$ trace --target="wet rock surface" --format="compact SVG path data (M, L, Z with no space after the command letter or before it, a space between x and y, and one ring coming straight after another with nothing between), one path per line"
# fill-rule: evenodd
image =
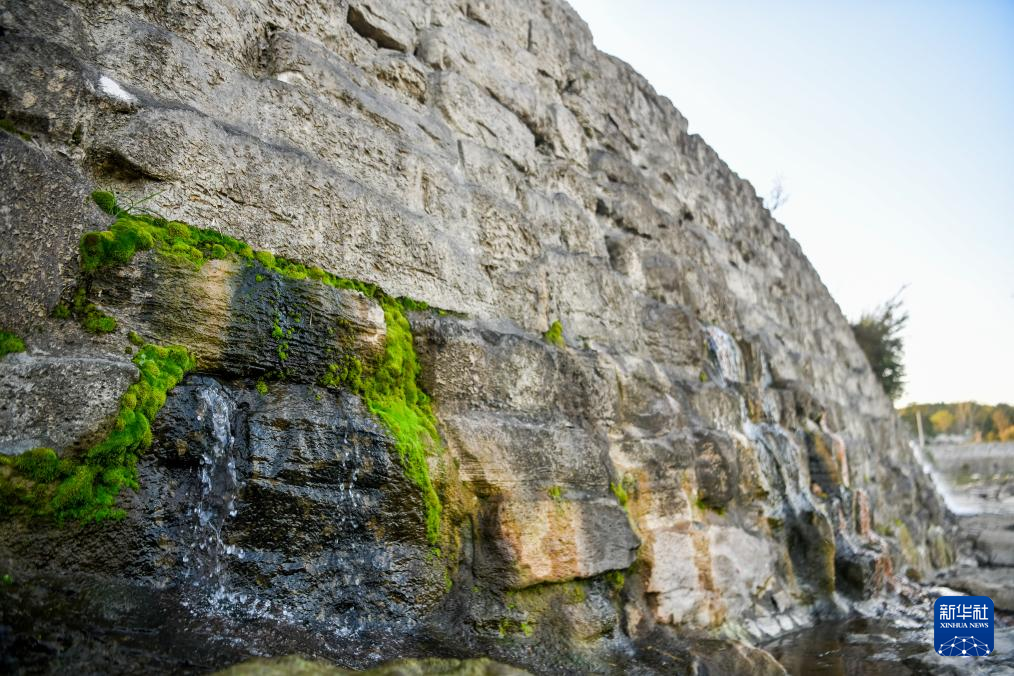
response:
M930 459L929 468L949 507L958 514L957 561L938 574L934 581L944 586L914 592L917 600L906 613L895 607L859 604L860 617L822 623L812 629L794 633L764 645L792 674L844 674L857 672L867 674L1014 674L1014 614L1013 609L1014 569L1005 563L1014 550L1006 536L1014 522L1007 479L1014 468L1014 446L999 444L977 444L960 446L928 446L921 455ZM932 648L933 620L928 610L937 596L962 594L989 596L995 605L994 650L990 656L965 659L939 656Z
M109 633L147 636L151 641L123 649L122 662L105 665L104 673L224 666L266 644L277 650L308 649L334 655L330 642L340 644L344 662L355 665L370 660L369 636L393 646L409 634L417 618L435 605L444 591L443 564L430 554L416 490L403 476L389 438L354 397L311 386L277 382L268 396L258 393L249 381L222 382L207 376L193 376L173 391L155 426L156 443L140 467L141 492L130 497L127 520L66 531L5 524L5 542L0 555L15 582L0 590L6 598L1 622L19 638L25 632L49 636L41 641L16 639L9 658L18 669L62 671L101 656ZM278 638L257 637L244 629L247 622L280 633ZM95 612L109 625L89 628L88 619ZM28 565L45 552L50 560ZM61 648L50 650L45 641L55 641ZM234 646L219 654L218 643ZM88 577L80 581L69 570Z
M339 289L311 280L288 279L256 262L237 259L209 261L198 268L186 261L173 261L151 254L139 256L133 265L116 269L91 282L88 296L122 323L131 324L144 339L187 346L194 354L202 371L255 376L273 374L302 382L314 383L327 373L328 365L355 355L368 363L376 360L383 348L386 333L383 312L377 303L358 292Z

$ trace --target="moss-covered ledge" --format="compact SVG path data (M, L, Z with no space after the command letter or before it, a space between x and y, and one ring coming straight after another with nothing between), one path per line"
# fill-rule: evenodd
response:
M382 308L386 333L382 353L361 358L348 349L322 365L319 385L355 391L390 433L406 476L420 489L424 503L427 537L435 545L440 539L442 504L430 476L428 456L443 452L430 399L417 383L420 369L407 312L431 309L423 302L391 296L375 285L350 279L260 250L219 232L120 207L111 192L95 192L92 199L114 219L107 230L85 233L80 244L81 283L71 302L57 307L55 317L75 317L88 329L99 334L117 331L117 320L93 302L88 290L133 261L138 252L152 252L162 263L199 270L210 261L217 260L249 269L258 283L274 276L358 292L376 302ZM17 458L5 458L0 466L0 507L4 512L87 520L99 520L123 515L115 506L116 497L123 486L137 487L136 459L151 443L150 421L165 402L165 395L195 364L194 355L181 346L162 347L147 343L131 330L130 339L141 347L135 357L142 379L123 395L115 426L105 440L83 454L62 458L50 449L38 449ZM291 340L302 318L279 311L271 331L276 367L263 376L269 379L286 379Z
M104 439L83 453L60 458L52 448L36 448L16 456L0 456L0 514L53 517L60 521L71 519L87 522L122 517L124 511L115 506L116 498L123 487L137 488L137 459L152 443L150 423L164 404L168 393L195 364L185 347L144 344L132 358L140 373L138 382L130 386L121 398L119 409L112 428Z

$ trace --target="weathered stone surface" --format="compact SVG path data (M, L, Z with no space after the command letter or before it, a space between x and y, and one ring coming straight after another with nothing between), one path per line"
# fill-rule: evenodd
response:
M537 501L508 500L498 504L496 516L499 532L496 545L518 567L516 585L522 587L549 581L564 581L580 577L589 577L612 570L623 570L633 563L639 542L628 526L626 514L617 504L609 502L575 502L561 498L556 500L548 499Z
M119 398L138 377L138 370L128 358L92 353L75 354L64 352L58 356L29 353L12 354L0 360L0 452L10 455L38 447L51 447L59 452L85 446L103 437L119 408Z
M384 0L372 0L366 1L356 0L348 4L348 24L362 36L372 40L380 47L405 52L412 51L415 30L410 20L395 3Z
M0 295L0 314L3 326L10 330L22 331L40 325L59 300L64 289L75 277L77 270L77 244L82 231L101 226L100 212L86 201L90 188L77 168L65 158L46 154L32 143L5 132L0 132L0 180L2 199L0 207L0 283L4 290ZM0 78L4 77L5 65L0 67ZM21 124L26 129L34 129L26 124ZM16 185L26 186L15 190Z
M206 261L199 269L187 262L176 262L149 254L137 256L131 265L114 269L90 283L89 297L118 320L121 329L133 329L146 340L186 346L196 357L201 370L242 376L274 373L302 382L315 382L328 372L328 365L354 357L369 365L383 353L386 332L383 311L376 302L358 292L339 289L311 280L290 279L266 269L259 263L231 259Z

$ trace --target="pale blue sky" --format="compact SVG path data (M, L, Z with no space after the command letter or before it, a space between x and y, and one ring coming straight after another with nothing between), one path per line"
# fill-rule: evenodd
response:
M911 317L905 336L908 385L901 401L976 400L987 403L1014 402L1014 0L888 0L856 2L713 0L570 0L590 26L598 47L632 64L689 119L689 125L764 196L779 175L790 197L776 215L796 238L847 316L854 318L909 285L903 296Z

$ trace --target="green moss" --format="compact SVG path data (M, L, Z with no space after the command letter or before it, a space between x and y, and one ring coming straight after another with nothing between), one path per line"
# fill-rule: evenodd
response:
M417 300L402 296L397 299L405 311L426 311L431 309L430 305L422 301Z
M215 230L194 228L177 221L171 221L148 214L133 214L115 205L115 197L111 206L106 198L95 195L110 195L98 192L92 195L101 208L117 218L107 230L87 233L82 236L80 243L81 270L87 275L92 275L102 269L128 263L137 252L153 249L166 258L199 267L208 260L227 257L231 253L248 259L253 255L249 246ZM268 253L269 261L274 259Z
M85 287L81 286L76 290L71 309L61 302L54 311L54 317L65 318L72 315L78 318L85 329L95 334L110 333L116 330L117 324L116 320L102 312L98 307L87 301Z
M134 331L129 331L127 336L130 343L136 346L140 347L144 345L144 341L139 334Z
M267 251L257 251L255 254L255 258L265 267L269 269L276 269L276 260L273 254Z
M60 460L52 449L38 448L6 461L0 480L4 512L88 521L122 517L123 512L114 505L122 487L137 488L136 467L137 458L152 442L150 422L165 403L166 395L194 365L194 360L185 348L177 346L164 347L148 344L139 349L133 360L140 372L140 378L121 398L119 411L108 436L85 452Z
M292 321L299 323L302 319L299 315L289 318L284 316L280 313L275 313L271 335L276 343L276 352L282 365L288 359L289 347L288 339L294 335L295 331L295 326L288 326L288 328L283 328L282 323ZM284 369L280 367L283 377L284 375Z
M9 586L14 584L14 578L9 574L5 574L0 577L0 584L3 584L5 586Z
M406 312L433 308L420 301L389 296L374 284L338 277L317 267L309 267L265 251L254 252L248 245L213 230L197 228L145 214L133 214L121 209L115 213L116 219L107 231L85 233L81 241L81 263L83 272L91 276L104 269L127 263L137 252L152 249L163 257L200 266L208 259L233 254L246 259L254 259L266 269L292 279L311 279L337 288L357 291L376 300L384 311L387 334L384 353L376 363L367 365L350 356L329 365L323 384L346 387L360 395L371 412L379 418L390 432L406 476L419 487L426 509L427 537L435 544L439 536L442 507L429 474L428 456L442 451L436 419L427 396L418 385L419 366ZM288 356L288 340L294 328L285 329L277 320L271 333L276 341L279 359L284 362Z
M179 221L170 221L166 223L166 228L170 236L175 239L187 240L191 238L191 232L188 225Z
M362 380L364 369L362 361L354 355L344 355L338 361L328 364L328 370L319 382L326 387L344 387L359 392L362 388Z
M98 334L110 333L116 330L117 324L115 318L109 316L96 309L95 311L85 315L82 321L82 325L87 331Z
M561 348L565 347L565 342L563 336L563 327L559 320L555 320L547 331L543 335L544 340L549 343Z
M629 495L622 480L619 482L610 482L610 488L620 505L625 509L629 500Z
M379 363L367 377L361 379L359 391L370 411L381 419L394 438L397 451L406 476L420 488L426 509L426 528L429 541L436 542L439 535L442 506L429 475L428 455L442 449L435 416L432 410L429 398L417 384L420 368L415 352L411 330L400 303L385 294L377 299L384 311L387 334L384 353Z
M559 485L554 485L547 490L548 495L553 501L557 502L561 502L563 498L562 493L562 489Z
M499 638L504 639L513 634L523 634L526 638L532 636L534 632L534 625L528 620L517 620L509 617L505 617L500 619L497 627ZM512 607L508 610L514 610Z
M604 577L614 592L621 592L625 585L625 575L623 571L617 570L611 571L604 574Z
M26 349L23 341L16 334L6 331L0 330L0 358L12 353L22 352Z
M113 192L97 190L91 193L91 197L94 203L104 212L113 216L117 216L121 210L118 206L116 198Z
M256 383L255 387L258 393L262 395L268 395L269 389L267 383L262 379L258 379Z
M702 383L706 383L710 380L708 375L706 371L702 370L699 375L699 381Z
M59 476L60 461L53 449L41 447L32 449L14 457L12 464L22 475L34 482L45 483L51 482Z

